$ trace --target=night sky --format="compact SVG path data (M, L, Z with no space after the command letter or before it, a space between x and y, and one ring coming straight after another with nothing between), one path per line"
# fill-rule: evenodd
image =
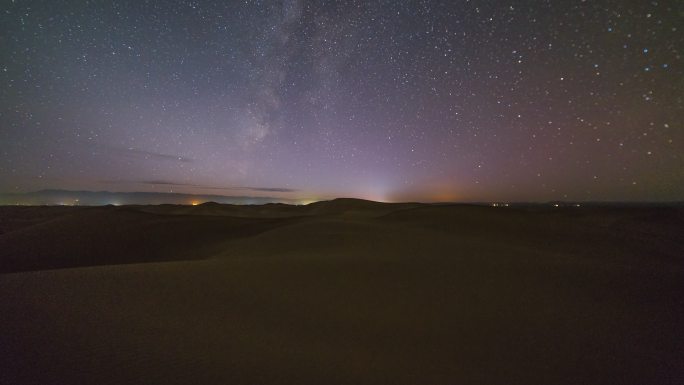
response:
M145 191L261 196L308 200L345 196L387 201L684 200L684 1L567 0L545 1L130 1L1 0L0 11L0 192L22 192L50 188L78 190Z

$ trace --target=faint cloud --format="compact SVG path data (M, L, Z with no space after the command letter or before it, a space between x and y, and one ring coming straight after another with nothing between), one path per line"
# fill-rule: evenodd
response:
M170 161L188 163L196 161L195 159L180 155L162 153L129 147L126 147L102 144L90 142L85 142L89 145L93 147L98 151L104 154L115 157L122 157L143 160Z
M177 161L189 163L194 161L195 159L179 155L174 155L154 152L142 150L131 148L125 149L117 149L127 155L135 157L141 157L147 159L167 161Z
M300 190L281 187L263 187L241 186L224 187L218 186L211 186L198 184L179 182L164 180L109 180L101 182L113 184L133 184L156 185L184 187L191 187L201 189L233 191L273 192L288 193L300 191Z
M290 192L296 192L299 190L287 188L277 188L257 187L245 187L241 189L245 189L253 191L272 192L281 192L285 193Z

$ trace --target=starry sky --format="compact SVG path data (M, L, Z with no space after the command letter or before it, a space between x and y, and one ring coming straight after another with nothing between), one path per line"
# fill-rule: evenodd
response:
M273 197L305 200L350 197L387 201L550 201L646 201L684 200L684 3L676 1L576 0L518 1L353 1L287 0L283 1L1 0L0 4L0 192L23 192L49 188L78 190L145 191Z

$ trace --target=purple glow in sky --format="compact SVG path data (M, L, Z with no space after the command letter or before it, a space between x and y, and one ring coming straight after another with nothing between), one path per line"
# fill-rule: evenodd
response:
M264 196L306 200L346 196L388 201L684 200L684 85L682 7L677 1L302 1L18 1L4 1L0 7L0 192L17 192L51 188L79 190L147 191Z

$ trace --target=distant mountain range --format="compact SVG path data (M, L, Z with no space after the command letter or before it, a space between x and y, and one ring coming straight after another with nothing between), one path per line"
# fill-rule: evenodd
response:
M214 195L203 195L176 193L138 192L83 191L75 191L50 189L24 193L0 193L0 205L84 205L89 206L110 205L128 205L167 204L200 204L206 202L214 202L226 204L252 204L283 203L296 204L301 202L293 200L271 197L232 196Z

